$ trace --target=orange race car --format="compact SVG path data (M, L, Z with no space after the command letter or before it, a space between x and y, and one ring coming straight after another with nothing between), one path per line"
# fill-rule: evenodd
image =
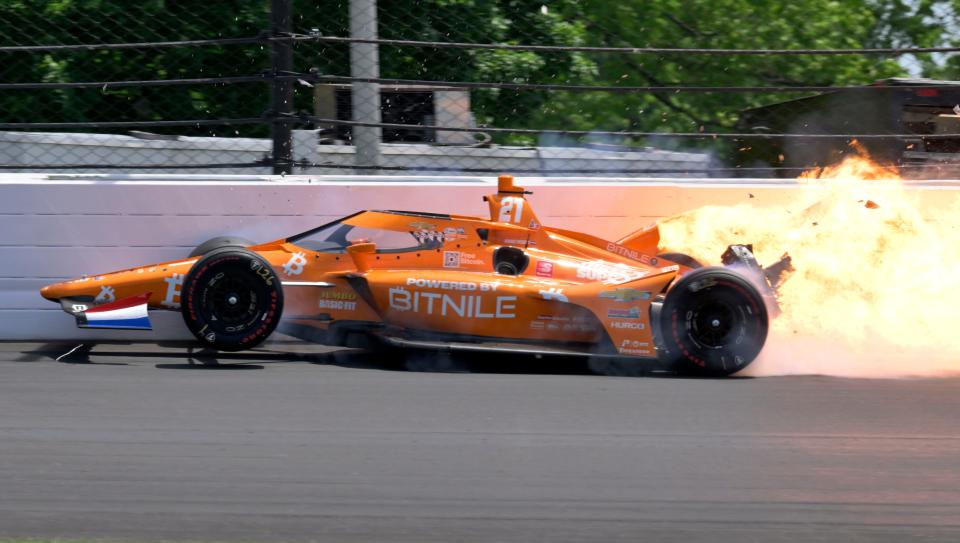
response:
M703 267L683 254L657 254L659 235L655 225L614 241L541 225L524 194L509 176L500 176L497 194L487 196L491 218L402 211L363 211L288 238L257 244L229 237L216 238L201 245L187 258L44 286L40 293L75 317L81 328L151 329L147 310L180 310L188 329L206 346L227 351L250 349L265 340L280 326L285 333L329 345L360 346L379 345L413 349L528 352L539 354L584 355L596 360L642 368L667 363L677 369L713 375L727 375L746 367L761 352L776 305L774 287L788 260L762 270L747 245L731 245L723 255L724 267Z

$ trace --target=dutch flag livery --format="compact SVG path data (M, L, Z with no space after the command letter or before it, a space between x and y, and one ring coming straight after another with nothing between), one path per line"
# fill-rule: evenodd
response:
M145 293L97 306L74 314L79 328L100 328L138 330L151 330L152 328L148 315L147 309L150 293Z

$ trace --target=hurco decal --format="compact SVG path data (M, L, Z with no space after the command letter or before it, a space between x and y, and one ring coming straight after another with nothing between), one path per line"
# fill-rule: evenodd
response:
M456 316L467 318L486 318L511 319L516 317L516 309L517 295L454 294L427 292L418 289L426 288L457 291L494 293L499 285L498 283L484 283L407 278L406 286L416 288L394 287L389 288L389 307L394 310L403 312L410 311L429 315Z
M607 314L608 318L635 319L640 319L640 309L637 307L627 309L621 309L613 308L609 309Z
M639 300L647 300L651 298L651 292L647 291L642 291L637 289L627 288L618 288L618 289L600 292L599 297L605 299L610 299L617 302L629 302Z
M613 321L609 324L611 328L620 329L625 329L642 330L646 327L643 322L635 321Z

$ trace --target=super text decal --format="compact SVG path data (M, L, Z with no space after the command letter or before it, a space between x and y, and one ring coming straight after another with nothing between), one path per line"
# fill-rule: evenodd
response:
M394 311L419 313L428 315L451 316L482 319L486 318L511 319L516 317L516 309L517 295L502 295L495 293L500 283L490 282L449 281L415 278L408 278L405 286L393 287L389 289L389 307ZM444 292L432 292L423 289L439 290Z
M645 273L625 265L613 265L602 262L590 262L578 266L576 272L577 278L594 281L601 281L605 283L614 284L621 283L637 279L645 276Z

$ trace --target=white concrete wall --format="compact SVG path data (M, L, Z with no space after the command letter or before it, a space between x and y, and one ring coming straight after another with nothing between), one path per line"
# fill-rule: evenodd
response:
M196 176L128 175L52 175L0 174L0 339L92 339L96 338L183 339L188 337L178 313L154 313L155 331L150 333L105 332L75 329L72 318L39 296L38 289L45 284L85 274L93 274L185 256L203 240L230 233L259 242L284 237L362 209L393 209L459 213L485 216L488 210L480 197L496 190L494 178L440 177ZM535 178L517 180L535 192L529 198L544 224L583 231L612 240L663 217L707 204L729 204L749 201L757 205L776 205L790 201L798 185L785 180L757 180L745 185L741 180ZM960 182L938 181L918 185L930 189L957 189ZM931 206L937 202L937 192L930 191Z
M26 167L31 165L62 166L58 171L70 173L92 173L120 171L113 167L77 169L77 165L98 165L128 167L158 164L155 168L137 167L140 173L199 174L214 172L220 174L258 175L269 174L272 170L267 164L262 167L210 168L203 164L253 163L268 158L272 147L271 140L233 137L198 137L176 136L153 139L117 134L108 134L0 131L0 164ZM510 171L541 171L562 170L595 171L598 176L617 176L624 170L654 177L664 177L672 174L658 174L655 170L677 170L687 172L682 177L697 177L710 168L711 157L706 153L679 152L648 148L623 151L569 147L527 147L492 145L487 147L417 144L381 144L379 165L383 174L404 173L390 168L414 168L418 175L442 174L457 171L468 172L475 169ZM356 147L349 145L319 145L315 130L294 130L293 159L322 166L305 168L297 167L295 173L315 175L347 175L356 161ZM224 135L229 136L231 130L227 128Z

